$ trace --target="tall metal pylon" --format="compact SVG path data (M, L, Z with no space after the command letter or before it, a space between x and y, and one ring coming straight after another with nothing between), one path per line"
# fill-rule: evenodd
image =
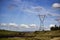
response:
M44 29L44 20L46 15L41 15L39 14L38 16L40 20L40 26L39 31L45 30Z

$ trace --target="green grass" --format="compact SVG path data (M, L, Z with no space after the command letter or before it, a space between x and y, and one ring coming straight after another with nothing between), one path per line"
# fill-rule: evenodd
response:
M24 38L20 38L14 37L16 38L0 38L0 40L26 40Z
M26 36L33 36L35 37L18 37L6 38L0 38L0 40L50 40L54 38L60 38L60 30L55 30L57 31L41 31L33 32L29 33L29 32L24 34ZM17 36L15 35L20 36L21 34L19 33L25 33L23 32L18 32L10 31L0 30L0 36L5 36L10 35ZM21 35L23 36L23 34Z

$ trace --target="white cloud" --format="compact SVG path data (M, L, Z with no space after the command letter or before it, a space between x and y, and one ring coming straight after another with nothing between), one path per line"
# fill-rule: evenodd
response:
M55 27L55 24L51 24L50 27Z
M8 26L15 26L13 27L19 26L15 23L9 23Z
M25 24L21 24L20 27L25 28L31 28L29 26Z
M36 15L41 14L43 15L46 14L47 11L45 11L47 10L40 6L30 6L29 8L25 7L23 10L24 12L36 14Z
M0 23L1 26L7 26L7 24L5 23Z
M27 24L20 24L20 27L25 28L36 28L37 25L35 24L25 25Z
M20 6L20 11L25 12L23 13L27 13L30 14L28 13L40 14L45 14L46 9L42 8L44 7L38 6L36 5L31 2L24 1L20 0L14 0L15 2L16 3L12 2L15 4L18 4L19 8ZM34 5L35 5L35 6L34 7Z
M14 23L0 23L0 26L10 27L14 27L21 28L19 27L24 28L35 28L36 26L36 24L29 24L31 25L24 24L20 24L20 27L18 24Z
M60 8L60 3L55 3L51 6L54 8Z
M14 27L19 26L15 23L0 23L0 26L10 26Z
M36 26L36 24L31 24L28 26L35 28Z
M53 17L60 17L60 14L56 13L48 12L48 14L46 15Z
M19 10L25 13L30 14L39 15L37 14L44 15L49 14L47 13L48 9L47 11L44 7L38 5L38 6L34 4L31 2L19 0L13 0L13 4L18 6L18 8L21 8ZM60 3L55 3L51 5L53 6L51 7L58 8L60 7ZM55 15L54 12L53 14ZM58 15L59 15L59 14L58 13Z
M45 30L50 30L51 27L55 27L55 24L50 24L49 27L44 27Z

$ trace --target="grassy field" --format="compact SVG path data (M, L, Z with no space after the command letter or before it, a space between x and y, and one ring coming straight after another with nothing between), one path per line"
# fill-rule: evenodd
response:
M50 31L42 31L30 32L16 32L12 31L0 30L0 40L60 40L60 30ZM6 37L4 36L9 36L7 37ZM8 37L10 36L12 37ZM2 38L1 39L1 37L2 37Z

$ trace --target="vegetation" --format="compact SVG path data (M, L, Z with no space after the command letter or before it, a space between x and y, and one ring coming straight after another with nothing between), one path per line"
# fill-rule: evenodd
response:
M0 40L56 40L54 39L60 40L60 30L48 31L41 31L29 32L20 32L10 31L4 30L0 30Z
M55 27L52 27L49 29L54 30L60 30L60 26L55 25Z

